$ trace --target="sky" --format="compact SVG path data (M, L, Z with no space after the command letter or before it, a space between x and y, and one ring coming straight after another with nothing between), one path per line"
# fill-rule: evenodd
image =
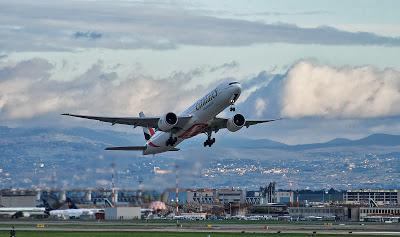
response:
M13 127L34 126L54 127L87 126L100 129L126 129L121 127L60 117L63 112L108 116L136 116L142 110L149 115L160 115L170 111L179 113L221 81L237 80L243 83L243 92L236 107L248 118L285 118L279 122L243 130L231 135L255 138L267 138L291 144L321 142L340 137L355 139L374 133L400 134L400 59L400 16L396 10L400 8L400 2L387 0L321 1L317 0L203 1L102 1L98 0L50 1L0 1L0 125ZM223 111L222 116L233 116L229 111Z

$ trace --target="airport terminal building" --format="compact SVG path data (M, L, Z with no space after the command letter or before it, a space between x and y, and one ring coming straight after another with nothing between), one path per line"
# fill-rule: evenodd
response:
M400 194L399 190L395 189L391 190L369 189L362 189L358 190L348 190L348 191L344 193L344 197L343 199L345 204L358 205L367 205L372 201L376 202L379 205L387 205L394 206L399 204Z

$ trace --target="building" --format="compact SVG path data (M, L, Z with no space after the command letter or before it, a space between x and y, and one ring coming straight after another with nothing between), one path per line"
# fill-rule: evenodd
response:
M215 200L216 196L216 192L212 189L197 189L195 190L188 190L187 193L187 202L194 202L204 204L213 204Z
M276 217L279 216L285 216L289 214L288 211L288 206L284 204L279 204L274 203L270 204L266 204L254 205L253 206L249 208L249 213L254 214L267 215Z
M245 199L245 203L249 204L256 205L271 203L276 203L277 201L276 182L272 182L267 185L269 186L261 187L260 187L259 191L247 191L246 194Z
M141 208L139 207L114 207L110 208L106 208L105 211L105 219L108 220L127 220L140 219L141 217Z
M390 221L399 222L400 216L400 207L360 207L359 210L359 221L378 222Z
M262 193L259 191L246 191L245 202L245 203L253 205L259 205L261 202L262 197Z
M217 198L220 204L221 203L225 204L228 203L244 203L245 199L245 194L242 190L228 189L218 189L216 195L217 193Z
M274 191L272 197L266 196L264 196L265 192L263 194L262 189L259 191L246 191L245 202L245 203L254 205L258 205L270 203L266 201L275 201L271 203L277 203L289 205L289 204L293 203L294 197L294 192L292 191Z
M317 206L315 207L289 207L288 210L290 216L294 219L318 220L344 220L342 221L348 220L348 211L349 211L347 207L327 206Z
M180 216L175 216L174 219L178 219L191 220L206 220L207 213L181 213Z
M5 207L34 207L38 204L37 197L37 193L33 191L17 191L3 190L0 195L0 206Z
M277 191L276 193L275 191L275 196L277 204L278 203L285 204L289 204L293 203L294 199L294 192L292 191Z
M376 202L379 205L392 205L390 206L398 205L399 203L400 194L398 190L381 190L365 189L361 189L359 190L348 190L348 191L344 193L344 201L346 204L361 205L367 205L372 201Z
M164 195L163 201L167 203L176 203L176 198L178 198L178 202L180 204L184 204L188 202L188 191L185 189L178 189L178 197L176 195L176 189L167 189L164 193L163 197Z

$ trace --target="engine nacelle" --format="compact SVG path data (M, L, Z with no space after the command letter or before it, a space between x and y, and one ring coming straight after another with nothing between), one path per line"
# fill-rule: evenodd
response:
M162 131L168 131L174 127L178 122L178 118L176 114L171 112L169 112L164 116L159 119L158 124L158 129Z
M239 130L244 126L246 121L243 115L241 114L237 114L232 117L233 118L228 119L227 124L227 129L231 132L235 132Z

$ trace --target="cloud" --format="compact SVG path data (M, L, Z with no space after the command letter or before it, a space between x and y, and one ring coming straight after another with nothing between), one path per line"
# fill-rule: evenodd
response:
M225 63L221 65L213 67L212 67L208 70L211 72L213 72L221 70L222 72L223 73L230 70L234 70L239 68L240 64L236 61L230 61L232 62Z
M18 121L22 124L26 121L41 117L46 120L49 115L57 116L63 112L93 114L113 116L136 116L141 109L148 114L158 114L170 111L179 112L183 110L206 92L208 87L204 85L196 85L191 88L182 87L195 77L209 72L210 67L195 69L196 73L190 72L175 73L164 78L154 78L150 76L133 74L126 78L122 78L115 72L106 72L105 67L100 60L85 72L72 80L64 81L50 79L55 72L54 66L44 59L35 58L30 60L22 61L13 65L0 66L0 121Z
M103 36L102 34L98 32L94 32L88 31L84 32L78 31L79 32L75 32L73 36L75 37L73 38L80 39L82 38L94 40L101 38Z
M332 14L332 12L328 11L320 10L316 10L314 11L308 11L290 12L275 12L271 11L259 12L246 13L242 13L234 14L237 16L295 16L299 15L300 16L315 15L319 15Z
M400 108L398 105L400 102L400 71L392 69L380 70L372 66L352 67L348 66L344 67L333 67L319 64L308 61L301 61L293 66L289 71L283 85L282 102L282 115L294 118L313 116L318 116L332 118L367 118L391 116L396 116L400 115Z
M265 99L259 98L258 98L255 103L254 105L255 113L257 117L261 117L264 112L265 111L267 107L267 103Z
M0 65L0 82L6 80L19 79L19 80L26 79L30 81L29 78L35 79L48 78L50 74L50 70L54 67L46 60L38 58L31 59L33 60L22 61L15 64L5 63L2 65Z
M78 1L71 4L67 1L50 1L39 4L27 2L23 4L17 2L0 2L0 21L4 24L0 28L0 44L5 51L73 50L77 48L88 47L119 49L133 48L174 49L181 45L216 46L241 46L262 43L269 43L280 42L298 44L358 45L375 45L400 46L400 38L380 36L375 34L363 32L347 32L330 27L304 28L294 25L278 23L272 24L235 19L226 19L210 16L202 15L194 10L185 10L174 5L158 4L148 4L137 2L97 2ZM84 40L76 40L76 38L96 39L89 42Z
M253 77L242 83L242 94L239 100L238 110L249 116L254 116L266 118L277 118L281 116L282 84L285 78L285 75L267 73L266 71L261 71L257 76Z

